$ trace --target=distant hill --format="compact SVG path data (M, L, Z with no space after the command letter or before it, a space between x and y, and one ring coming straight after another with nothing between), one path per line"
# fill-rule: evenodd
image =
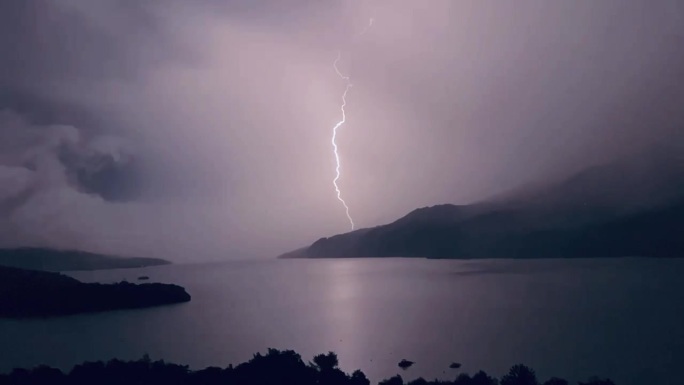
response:
M191 297L181 286L160 283L136 285L124 282L113 284L85 283L58 273L28 270L0 266L0 317L16 318L53 316L121 309L140 308L186 302L190 301Z
M79 251L60 250L41 248L17 248L15 249L0 249L0 266L14 267L16 268L57 272L58 271L94 270L105 269L130 268L170 264L170 262L162 259L136 257L136 258L112 256Z
M645 256L652 257L684 257L684 161L683 152L659 150L636 158L590 168L559 182L540 187L523 189L483 202L469 205L441 205L418 209L390 224L320 239L309 246L280 256L282 258L403 257L450 258L548 258Z

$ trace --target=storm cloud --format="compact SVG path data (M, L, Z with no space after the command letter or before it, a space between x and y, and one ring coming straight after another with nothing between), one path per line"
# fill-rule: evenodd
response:
M181 261L252 256L272 256L323 236L346 231L348 224L333 190L334 165L330 143L331 127L337 122L344 83L333 73L332 62L341 50L340 67L355 83L348 96L347 119L338 136L343 173L340 185L358 226L367 227L390 221L417 207L441 203L471 203L526 184L567 175L592 165L638 154L663 143L684 143L684 48L684 7L676 0L607 0L599 2L495 1L218 1L32 0L7 0L0 5L0 246L38 245L170 258ZM373 17L373 27L358 37Z

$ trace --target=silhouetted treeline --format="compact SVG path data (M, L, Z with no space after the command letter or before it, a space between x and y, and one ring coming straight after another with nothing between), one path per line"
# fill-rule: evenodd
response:
M153 385L157 384L170 385L371 385L363 372L356 370L352 374L348 374L339 369L337 356L332 352L315 356L312 362L305 363L299 354L291 350L283 351L269 349L266 355L256 353L252 359L235 367L231 365L226 368L210 367L198 371L189 370L187 366L179 365L162 361L152 361L146 356L137 361L112 360L108 362L87 362L76 366L68 373L46 366L42 366L31 369L14 369L10 374L0 375L0 385ZM480 371L471 376L464 373L458 374L454 380L438 380L428 381L421 378L408 382L397 376L381 381L381 385L569 385L567 381L557 378L553 378L543 383L538 380L534 371L523 365L515 365L499 380ZM615 385L611 380L592 379L577 385Z

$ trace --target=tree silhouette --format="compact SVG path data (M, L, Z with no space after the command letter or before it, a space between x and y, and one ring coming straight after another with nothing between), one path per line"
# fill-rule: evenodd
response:
M332 352L315 356L310 364L306 364L296 352L289 350L268 349L266 354L256 353L252 359L234 367L231 365L225 368L211 367L194 371L185 366L166 362L162 360L152 361L146 354L142 359L135 361L125 361L114 359L107 362L86 362L76 366L67 374L53 368L41 366L31 369L15 369L8 374L0 374L0 385L185 385L370 385L370 382L363 372L356 370L350 376L338 368L338 359L336 354ZM480 370L472 376L462 372L454 381L415 379L406 385L497 385L497 380ZM522 365L514 365L501 380L500 385L538 385L534 370ZM580 382L579 385L615 385L611 380L597 378L592 378L585 382ZM405 385L401 376L396 376L380 381L378 385ZM543 385L568 385L567 381L557 378L551 378Z
M352 373L350 380L350 385L370 385L370 381L367 378L364 373L359 370L357 370Z
M588 382L579 382L579 384L577 385L615 385L614 382L608 379L603 379L595 377L593 377L588 380Z
M328 354L320 354L314 357L313 361L320 371L324 372L325 371L329 371L335 368L339 365L337 355L333 352L328 352Z
M467 385L471 384L471 378L469 374L465 373L461 373L455 380L453 383L455 385Z
M489 376L483 371L479 371L471 378L470 385L497 385L497 380Z
M501 385L539 385L535 372L527 366L521 364L517 364L510 368L509 373L505 375L501 378Z
M568 381L556 377L552 377L543 384L544 385L569 385Z

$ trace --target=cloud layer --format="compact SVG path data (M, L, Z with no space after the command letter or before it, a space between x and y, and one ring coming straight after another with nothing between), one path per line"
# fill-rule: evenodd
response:
M2 245L49 245L125 254L164 256L180 260L272 255L329 234L347 230L346 217L334 194L330 129L339 118L340 99L344 86L331 67L339 49L342 53L341 69L350 75L354 86L348 95L348 121L338 136L344 171L340 185L357 224L364 227L389 221L416 207L440 203L469 203L527 183L565 175L587 166L635 153L661 142L683 142L684 67L682 6L675 0L608 0L600 2L412 1L324 2L152 0L140 4L113 0L3 1L0 5L0 195ZM372 16L374 27L358 38Z

